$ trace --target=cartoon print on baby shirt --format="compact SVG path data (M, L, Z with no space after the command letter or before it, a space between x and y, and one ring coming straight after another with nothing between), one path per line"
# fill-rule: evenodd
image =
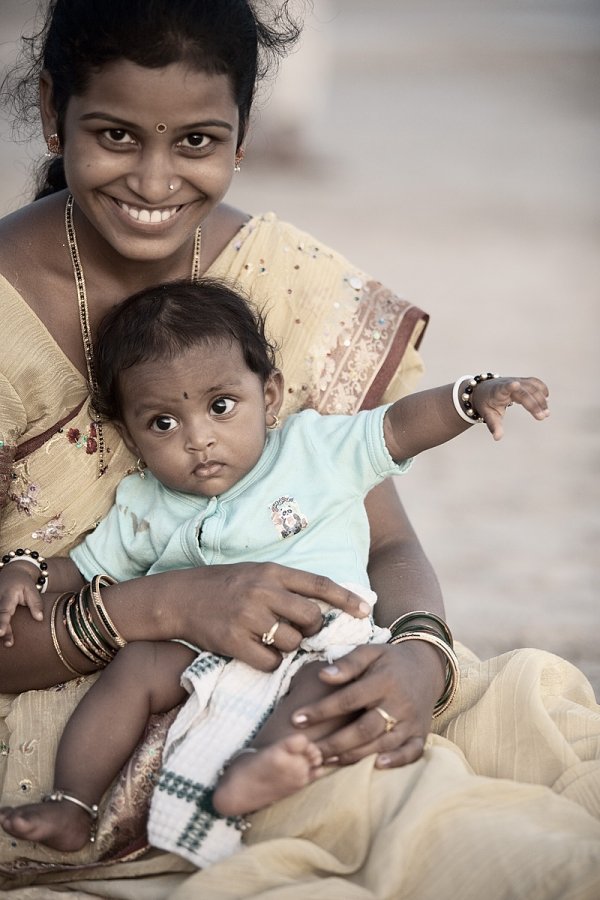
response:
M297 502L291 497L284 496L279 498L270 505L271 519L276 529L282 538L286 538L299 532L308 526L308 521L302 513Z

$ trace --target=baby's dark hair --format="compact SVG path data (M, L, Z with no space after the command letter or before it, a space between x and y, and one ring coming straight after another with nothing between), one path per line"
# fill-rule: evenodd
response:
M107 314L100 324L95 349L95 363L97 386L93 399L93 407L101 417L121 421L123 416L119 386L119 373L142 362L168 360L200 344L213 344L224 340L239 343L246 364L264 383L276 368L276 346L266 337L264 316L238 291L215 279L202 279L196 282L185 280L163 283L130 296Z

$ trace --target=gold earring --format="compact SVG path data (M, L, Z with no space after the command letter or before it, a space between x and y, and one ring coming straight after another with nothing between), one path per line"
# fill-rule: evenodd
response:
M61 152L61 145L59 137L57 133L53 133L48 136L46 140L47 146L46 157L49 158L59 155Z
M239 173L241 170L241 164L245 156L245 152L244 148L240 148L237 153L235 157L234 166L234 172Z
M143 479L146 477L144 469L145 469L145 464L141 458L138 458L135 465L135 468L138 473L140 478Z
M273 419L272 423L270 424L267 423L267 428L271 430L273 430L277 429L280 425L280 420L278 416L274 413L270 413Z

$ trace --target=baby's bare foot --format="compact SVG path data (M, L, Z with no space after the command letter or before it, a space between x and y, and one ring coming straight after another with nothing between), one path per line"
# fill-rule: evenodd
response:
M61 802L46 802L18 807L7 807L0 809L0 825L6 832L20 839L38 842L63 852L80 850L90 840L91 818L86 811L67 801Z
M270 746L261 749L254 753L245 753L234 759L219 782L213 797L213 805L220 814L230 816L242 815L259 810L282 798L289 796L322 775L322 754L318 747L302 734L293 734Z

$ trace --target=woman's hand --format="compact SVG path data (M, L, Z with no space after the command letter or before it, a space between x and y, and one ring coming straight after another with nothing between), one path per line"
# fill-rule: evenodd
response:
M261 671L273 671L280 665L282 653L296 650L304 637L315 634L322 627L322 615L315 600L320 600L360 618L369 615L370 607L362 598L324 577L272 563L241 563L228 565L217 565L159 574L103 588L102 595L114 624L127 641L183 639L205 650L240 660Z
M222 574L214 610L206 610L201 646L214 652L235 658L263 671L272 671L280 664L283 652L295 651L304 637L315 634L322 627L322 615L314 600L318 599L360 618L370 614L370 607L363 599L327 578L272 563L247 563L211 568L211 575Z
M400 645L367 645L359 647L333 664L324 666L319 677L327 684L340 687L325 698L294 711L292 722L299 728L354 714L352 721L327 737L316 741L323 753L325 763L344 765L353 763L368 755L377 754L376 766L383 769L412 763L421 756L430 727L433 708L444 687L444 662L436 649L425 643L407 642ZM378 707L398 722L391 730L386 731L386 719L376 708Z
M396 645L366 645L337 660L333 666L323 666L320 678L337 689L324 699L297 709L292 721L300 727L337 718L341 715L354 714L351 723L334 729L328 737L317 741L326 759L337 758L338 764L349 764L375 752L378 756L376 765L381 768L400 766L415 761L422 754L435 703L443 693L445 682L445 664L438 650L425 642L412 641ZM443 617L444 611L439 584L404 511L392 482L388 481L373 489L365 500L371 531L371 547L369 570L371 585L379 597L374 610L378 625L387 626L398 616L411 610L427 609ZM377 706L398 721L392 730L385 733L386 719L376 710Z

